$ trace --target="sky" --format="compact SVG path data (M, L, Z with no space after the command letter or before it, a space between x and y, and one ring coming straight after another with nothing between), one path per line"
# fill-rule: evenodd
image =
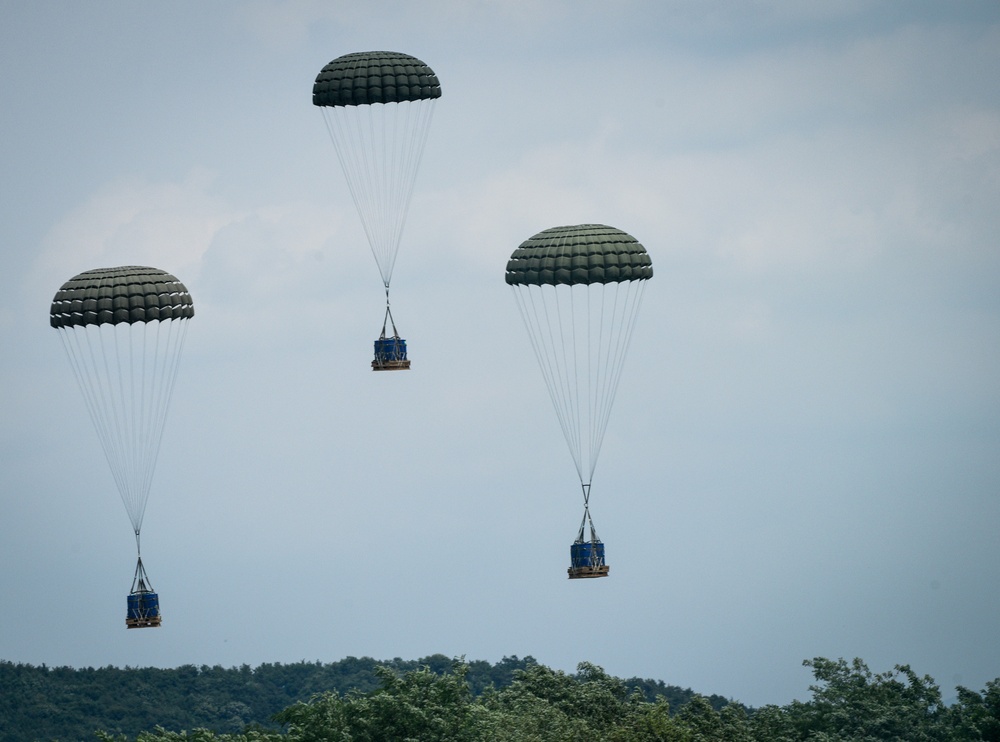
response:
M758 706L809 698L807 658L861 658L878 673L904 663L938 681L946 698L1000 676L1000 290L1000 6L995 2L892 2L512 0L498 3L275 0L158 3L0 1L0 410L0 660L55 666L171 667L444 655L494 662L516 654L568 672L587 660L620 677L645 677ZM543 228L580 223L610 224L638 238L654 262L591 490L591 510L612 570L606 580L566 580L570 547L583 509L579 481L503 269L514 248ZM123 618L136 558L133 533L57 334L48 327L48 308L59 285L83 270L120 265L155 265L184 281L195 304L142 530L143 561L163 607L163 627L127 632ZM312 82L324 64L347 52L387 49L412 54L433 67L442 85L392 280L393 314L413 361L410 372L372 373L369 361L385 310L382 283L320 112L311 103Z

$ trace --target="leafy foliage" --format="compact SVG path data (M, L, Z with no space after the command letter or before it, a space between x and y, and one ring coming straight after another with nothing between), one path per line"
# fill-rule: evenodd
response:
M142 668L80 668L36 666L0 661L0 742L93 739L94 730L105 730L106 734L134 736L158 728L168 731L203 729L222 734L236 734L249 729L277 731L280 727L271 717L283 709L323 693L369 693L381 687L380 666L402 675L425 668L438 675L452 672L453 660L441 654L414 660L393 659L388 661L351 657L332 663L304 662L230 668L187 665L172 669ZM536 665L534 658L511 656L493 664L483 661L469 662L464 678L474 698L490 688L499 689L511 685L517 672ZM661 681L632 679L625 684L638 688L648 697L667 696L672 706L692 697L693 690L664 685ZM713 695L713 702L725 704L725 699Z
M859 658L850 663L842 659L835 661L821 658L803 663L811 667L819 684L810 686L814 698L809 704L792 704L789 711L796 726L832 739L869 740L895 740L921 742L951 738L941 735L948 712L943 705L940 690L929 676L920 677L905 665L897 665L892 671L874 674Z
M379 740L434 742L927 742L1000 741L1000 678L989 682L982 693L959 687L957 703L947 707L934 680L900 664L887 672L873 673L862 660L807 659L815 679L809 701L752 709L686 691L684 704L673 709L665 694L648 699L648 681L620 681L591 663L581 663L573 675L541 666L532 659L506 658L495 666L433 656L421 664L394 660L390 664L352 658L332 665L263 666L257 669L179 668L168 676L185 705L157 709L156 698L146 698L146 713L160 718L145 731L129 732L114 728L94 734L103 742L147 742L372 742ZM88 678L119 682L118 690L142 680L146 671L46 669L0 663L0 740L46 738L10 722L7 690L36 701L23 719L59 718L77 695L45 696L45 682L51 675L64 681L82 671ZM285 681L281 691L317 687L342 673L356 684L345 690L327 686L285 707L264 722L244 720L253 715L253 697L238 700L221 695L217 688L224 680L245 691L257 686L262 695L275 694L277 686L265 686L260 680ZM183 715L179 709L202 709L233 728L167 727ZM82 703L96 714L103 703L111 719L129 702L99 689ZM64 734L63 740L83 737Z

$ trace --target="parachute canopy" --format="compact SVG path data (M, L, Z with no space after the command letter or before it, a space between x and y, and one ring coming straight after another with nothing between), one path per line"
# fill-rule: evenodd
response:
M173 275L155 268L136 266L92 269L70 279L57 291L50 307L50 325L58 330L137 539L137 544L188 323L195 310L188 289Z
M346 54L325 65L316 78L313 88L313 103L321 110L379 270L387 295L435 103L441 95L441 86L433 70L417 58L399 52L376 51Z
M94 325L144 322L188 318L194 315L193 302L185 286L174 276L161 270L145 267L127 266L125 267L97 269L84 272L64 283L55 296L51 306L50 323L53 328Z
M384 51L348 53L326 64L317 76L313 89L313 104L319 106L348 106L409 101L438 98L441 94L440 82L431 68L417 58L403 53Z
M652 276L652 262L644 247L632 236L615 228L596 223L548 228L525 241L513 252L506 266L505 280L511 286L582 483L589 488L610 414L646 280Z
M507 265L506 282L511 285L542 285L607 283L647 279L652 276L652 265L648 254L642 245L632 236L615 228L597 224L586 224L550 228L539 233L522 243L513 253Z

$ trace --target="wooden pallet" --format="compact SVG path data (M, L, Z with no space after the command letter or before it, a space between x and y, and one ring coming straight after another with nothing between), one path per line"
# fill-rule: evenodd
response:
M407 358L406 360L390 361L378 362L380 361L373 360L371 364L373 371L404 370L408 370L410 367L410 362Z
M161 616L156 616L142 619L132 618L126 618L126 627L129 629L151 627L157 627L161 626Z
M608 576L609 570L608 564L594 567L572 567L567 570L569 579L596 578Z

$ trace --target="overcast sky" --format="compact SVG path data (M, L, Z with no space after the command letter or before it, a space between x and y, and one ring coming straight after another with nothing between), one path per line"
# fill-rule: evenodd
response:
M0 2L0 524L0 659L53 666L178 666L425 656L434 653L488 660L527 655L567 672L587 660L620 677L643 676L756 705L808 698L806 657L861 657L877 672L905 662L938 680L946 696L1000 676L1000 83L1000 6L995 2L726 2L523 0L507 2ZM624 229L646 246L654 264L592 488L592 511L612 568L609 579L567 581L568 552L582 513L579 482L503 270L519 243L550 226L593 222ZM136 551L130 525L47 309L58 286L84 269L134 264L169 270L190 288L195 307L142 532L143 559L164 611L163 628L127 632L123 622ZM369 364L385 306L381 281L319 110L311 104L312 81L325 63L348 52L386 49L410 53L432 66L442 85L393 279L393 313L413 359L410 373L372 373Z

